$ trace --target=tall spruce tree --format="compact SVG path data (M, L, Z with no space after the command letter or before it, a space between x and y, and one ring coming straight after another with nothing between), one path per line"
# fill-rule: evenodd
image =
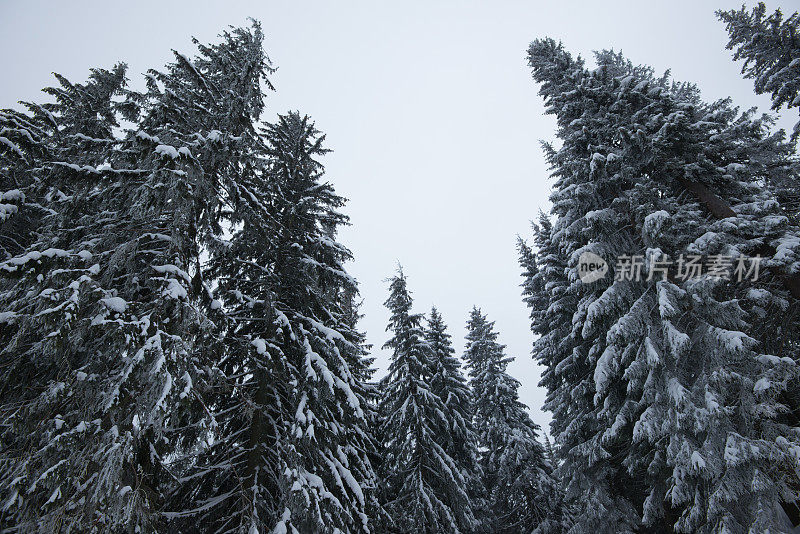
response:
M263 52L261 29L256 22L251 29L225 31L219 44L203 46L194 61L179 53L165 72L150 71L145 94L124 92L124 66L111 71L94 71L89 84L76 86L60 78L62 88L51 90L57 103L33 108L33 117L7 113L2 116L18 129L4 138L4 178L20 180L19 160L48 156L37 180L45 214L28 245L17 238L15 254L3 263L4 360L3 375L3 442L2 523L25 531L153 529L167 493L187 481L176 477L218 423L202 398L220 378L215 359L224 345L226 319L209 295L215 280L205 279L199 257L219 243L224 223L233 219L226 211L257 161L263 142L255 126L263 107L261 85L270 69ZM123 139L112 135L119 115L136 123ZM322 215L312 221L322 226L320 240L329 241L335 221ZM337 335L320 326L332 345ZM25 153L13 140L28 139ZM346 473L332 473L335 478L351 483ZM320 195L328 195L326 187L317 186ZM349 449L338 457L347 463ZM5 159L12 151L18 160Z
M783 140L783 133L769 134L767 119L739 113L727 100L706 104L692 85L671 83L666 76L657 79L649 68L633 66L618 53L597 53L598 68L590 70L551 39L536 40L529 49L529 62L548 111L557 118L561 148L545 147L556 182L551 198L556 219L548 237L543 235L540 265L565 262L565 271L539 269L538 287L561 288L531 301L533 317L544 327L553 316L570 325L570 334L559 343L557 336L536 342L537 356L547 368L548 404L564 406L554 413L553 427L569 498L582 505L573 531L759 532L781 530L779 504L797 499L794 453L799 452L796 427L788 417L787 388L797 377L797 365L790 347L776 346L761 327L776 327L782 313L793 315L797 302L797 232L763 184L789 170L791 149ZM579 281L578 258L587 251L606 259L612 266L608 275L590 284ZM731 275L739 262L758 255L763 256L761 276L730 280L708 266L729 260ZM706 262L701 276L687 276L685 261L688 255L700 255ZM635 263L616 260L641 256L641 276L636 276ZM669 269L669 259L683 267Z
M385 304L392 314L387 329L393 334L383 347L393 351L388 375L383 381L383 394L379 408L382 424L380 435L383 445L383 461L382 471L386 509L392 520L389 530L393 532L450 533L467 532L474 527L467 490L468 482L458 464L445 449L453 444L444 401L431 390L431 381L435 373L434 355L425 338L421 315L411 312L412 301L402 269L390 280L390 295Z
M796 12L784 19L780 9L767 16L765 6L762 2L748 12L744 6L740 10L718 11L717 16L725 23L729 36L728 49L735 50L734 60L743 60L742 73L746 78L753 79L755 92L759 94L769 93L772 99L772 109L778 111L782 108L800 108L800 15ZM800 223L800 194L798 188L799 163L793 172L779 175L767 183L795 224ZM793 129L792 140L796 142L800 133L800 120Z
M543 409L552 413L551 432L555 435L562 435L569 425L575 428L585 427L593 422L590 418L592 399L579 389L571 391L570 403L566 403L556 394L564 383L576 383L581 373L587 373L584 363L577 358L563 361L557 366L560 347L569 341L571 334L571 305L566 274L566 262L550 236L552 229L551 220L541 211L538 224L533 224L535 251L520 238L518 246L523 277L523 300L530 307L532 331L535 336L533 355L543 368L540 384L547 392ZM568 531L572 524L571 510L576 506L565 498L564 487L570 481L559 467L558 442L554 446L545 434L545 446L546 458L554 468L553 476L559 484L557 512L550 517L562 531Z
M119 303L113 290L105 289L96 251L100 238L92 232L106 215L98 207L102 187L120 176L107 162L116 160L121 141L113 136L118 117L133 118L135 113L121 113L123 106L111 100L124 94L125 67L121 64L111 71L94 69L87 84L74 84L57 75L61 87L45 89L56 101L42 105L27 104L31 116L19 113L5 115L29 143L22 155L31 166L27 181L23 173L11 171L24 211L14 210L14 218L2 229L8 246L2 269L3 361L2 379L3 447L1 459L2 524L28 531L52 531L96 524L113 526L124 513L116 495L107 495L107 468L117 460L110 452L122 449L112 444L116 428L103 417L95 389L97 380L106 376L91 373L96 338L89 334L97 315ZM120 481L123 467L119 465L111 468Z
M735 50L734 60L743 60L742 73L746 78L753 79L755 92L759 94L770 94L773 102L772 110L778 111L784 106L788 109L800 107L800 16L797 12L785 19L780 8L768 16L764 2L760 3L749 12L744 5L740 10L717 11L717 16L725 23L729 36L728 49ZM795 140L800 134L800 121L792 133Z
M281 116L264 130L264 158L251 175L239 177L231 221L236 225L231 237L215 244L208 273L219 282L214 301L226 320L224 347L215 363L216 375L207 399L218 424L209 431L209 444L199 448L198 461L187 472L188 483L179 488L172 501L187 510L172 513L177 524L187 526L201 521L222 532L370 532L367 511L375 512L374 475L368 455L374 446L364 409L368 403L369 360L365 358L362 335L356 330L352 299L357 292L356 281L347 274L342 264L352 256L348 250L335 241L337 228L348 220L336 210L345 202L323 178L323 167L317 159L326 153L324 138L309 119L294 112Z
M483 484L489 494L488 505L491 515L486 520L486 528L497 533L533 532L536 528L540 532L557 531L561 520L552 516L557 512L558 488L552 476L552 468L545 458L545 452L537 437L538 427L530 418L518 397L519 382L505 371L511 359L505 355L505 347L497 342L498 333L494 329L494 323L488 321L478 308L473 308L467 323L467 344L464 358L469 369L470 381L475 401L474 418L476 431L482 452L480 460L483 476Z
M473 427L473 399L467 382L461 370L461 363L456 356L444 319L436 308L432 307L424 333L425 340L431 349L432 359L432 376L430 382L431 392L442 400L448 432L442 436L447 441L441 443L448 455L454 460L465 481L469 500L463 514L474 525L481 514L485 514L484 491L478 458L477 439Z

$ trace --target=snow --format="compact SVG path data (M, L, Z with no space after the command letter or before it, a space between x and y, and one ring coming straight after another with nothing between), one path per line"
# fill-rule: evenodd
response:
M755 383L754 388L754 393L760 393L769 389L772 385L770 380L766 377L762 377Z
M308 398L306 393L303 392L295 414L295 418L299 423L303 424L307 424L307 418L303 410L304 410L306 403Z
M715 332L717 336L724 344L727 349L732 352L741 351L744 347L744 341L754 341L743 332L726 330L717 328Z
M179 157L179 151L174 147L170 145L160 144L156 146L155 151L157 154L175 159Z
M339 332L331 328L327 327L321 323L311 318L303 316L299 316L304 320L308 321L314 329L321 333L330 341L336 340L346 342L346 340L343 335Z
M649 365L654 367L662 361L658 352L655 348L650 338L648 336L645 340L645 348L647 356L647 361Z
M26 197L24 193L19 189L11 189L11 190L4 192L0 195L0 201L24 202Z
M287 506L284 511L282 515L281 519L276 525L271 534L287 534L287 528L286 524L289 520L291 516L291 512Z
M668 385L668 390L670 397L673 401L675 405L680 405L684 401L686 394L686 390L680 383L676 378L670 378Z
M78 172L87 172L93 174L99 174L96 168L88 165L81 166L74 164L66 162L54 162L54 165L58 165L64 167L66 167Z
M704 459L698 451L694 451L691 456L691 464L694 469L698 470L705 469L706 463Z
M125 300L120 297L110 297L99 300L105 307L114 312L123 313L127 308L128 304Z
M164 290L163 294L168 297L176 300L185 299L188 295L188 291L183 287L178 280L174 279L169 279L167 288Z
M598 394L604 391L606 386L613 375L612 365L617 354L616 349L613 345L609 345L604 351L599 359L598 359L594 373L594 380Z
M791 261L797 254L798 250L800 250L800 237L788 235L782 237L778 242L774 259L778 261Z
M183 375L182 378L186 384L184 390L180 393L179 397L182 399L187 397L191 392L193 385L193 381L187 370Z
M665 222L670 219L670 214L664 210L660 210L649 214L644 218L642 234L654 240L657 239Z
M188 283L191 283L191 277L186 272L175 265L171 264L164 265L153 265L152 268L158 272L164 274L168 273L180 276L182 278Z
M51 504L57 500L61 495L61 488L62 487L58 486L51 495L45 504Z
M361 488L349 469L345 468L337 459L333 458L332 461L341 477L349 488L356 496L362 506L365 504L365 498Z
M324 359L317 353L313 350L307 338L303 338L303 342L306 353L306 373L308 378L313 379L317 379L318 377L312 366L312 364L322 373L323 379L328 386L331 393L334 393L334 381L333 376Z
M0 221L4 221L8 219L12 216L18 213L18 206L13 204L4 204L0 203Z
M49 248L43 251L30 251L21 256L14 257L1 264L0 267L10 272L15 271L17 267L24 265L31 261L38 261L45 257L49 258L60 257L65 257L69 255L68 251L61 249L53 248Z
M20 158L25 159L25 157L21 149L17 145L7 138L3 136L0 136L0 142L8 147L17 154Z
M590 165L590 174L594 174L599 166L605 163L606 159L604 155L600 153L594 153L591 158Z
M217 299L213 299L209 307L213 310L218 310L222 308L222 301L221 301Z
M161 142L159 138L155 136L152 136L143 131L139 131L136 133L136 137L145 140L158 144L162 143Z
M256 349L257 353L263 355L267 353L267 346L265 340L258 338L251 341L251 343Z
M165 382L163 387L162 392L159 398L156 402L153 407L154 411L164 407L164 403L173 386L173 378L170 372L166 372Z

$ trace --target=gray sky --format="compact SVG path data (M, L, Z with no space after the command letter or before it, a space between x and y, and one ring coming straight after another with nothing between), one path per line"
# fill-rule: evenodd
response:
M54 2L0 0L0 31L5 47L0 62L0 108L13 106L18 99L43 101L39 89L56 83L50 73L56 70L74 82L84 82L90 67L109 67L120 60L128 63L132 87L143 88L141 73L171 60L170 48L192 54L191 36L208 43L226 26L244 24L248 16L261 20L266 37L265 48L279 70L272 78L277 91L269 95L266 119L293 108L313 116L334 152L325 158L328 178L349 201L345 209L353 224L342 232L342 241L353 250L356 258L349 271L360 281L366 317L362 324L375 348L382 373L388 362L388 354L378 349L387 338L386 283L399 260L403 265L419 311L427 312L433 303L441 310L460 352L467 315L474 303L496 321L501 340L516 359L509 371L522 382L521 397L531 408L532 418L546 429L549 417L540 410L544 394L537 386L540 371L531 359L528 312L521 301L515 235L529 235L529 222L541 208L547 210L550 180L538 140L553 138L554 120L546 115L526 65L525 52L529 41L546 35L563 41L569 50L587 57L598 48L620 49L635 63L650 63L659 73L670 67L676 79L697 82L708 100L731 96L738 105L768 111L769 99L752 95L752 83L742 79L727 50L724 26L715 19L714 9L740 7L739 0L651 2L544 1L530 2L405 1L401 2L204 2L200 1ZM798 8L790 2L768 1L768 8L790 13ZM794 111L780 122L786 129L794 123Z

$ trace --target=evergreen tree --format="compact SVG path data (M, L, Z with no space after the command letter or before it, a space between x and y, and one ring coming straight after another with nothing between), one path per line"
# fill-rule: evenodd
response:
M382 468L386 509L393 520L389 530L395 532L450 533L465 532L473 527L466 480L459 466L444 448L453 443L444 401L432 391L430 386L434 373L434 356L421 325L422 316L411 312L412 301L401 269L390 280L390 295L385 304L392 314L387 330L393 334L383 347L392 350L392 360L388 375L383 382L383 394L379 408L382 422L380 433L383 445L384 462Z
M307 118L290 112L264 131L265 158L260 169L238 181L237 210L230 215L236 229L231 238L217 244L209 271L219 282L216 305L227 317L225 348L216 364L219 378L210 404L223 422L210 432L214 442L200 452L200 460L189 475L193 481L174 496L177 505L190 497L201 508L200 515L174 514L188 523L199 520L216 525L220 531L249 532L283 531L346 532L369 531L366 510L376 508L372 490L376 484L368 455L374 446L363 409L368 403L369 360L364 358L363 335L356 331L352 300L357 292L355 281L344 271L343 262L351 258L350 252L335 241L336 230L347 219L337 211L344 201L323 178L323 169L317 158L325 154L324 137Z
M461 371L461 364L452 346L451 338L440 312L433 306L423 335L431 350L433 371L430 383L430 391L442 400L444 407L444 416L447 421L447 431L439 442L458 467L465 481L469 500L463 514L474 524L478 515L485 513L484 490L481 485L480 467L478 461L477 440L473 427L472 396L466 380Z
M800 22L800 15L796 12L785 20L779 9L767 17L765 4L761 2L749 13L744 6L739 10L718 11L717 16L725 23L730 37L727 48L735 50L734 60L743 60L742 75L753 80L756 94L770 93L773 102L772 109L778 111L784 106L788 109L800 107ZM771 188L795 225L800 223L800 194L797 190L800 169L796 167L793 171L778 175L766 183ZM792 140L796 142L800 131L800 121L794 127Z
M780 133L769 135L767 120L738 112L727 100L706 104L692 85L671 83L667 76L656 78L648 67L634 67L618 53L597 53L598 68L591 70L549 38L532 43L528 58L548 112L556 115L562 147L544 147L556 181L552 198L556 219L536 259L541 266L565 263L566 269L541 270L532 278L534 286L560 288L530 301L535 328L546 328L552 317L570 326L570 335L537 341L536 356L547 368L548 406L564 406L554 413L553 428L569 499L581 505L573 531L624 532L628 531L735 532L781 530L777 510L781 501L795 501L798 488L793 465L798 436L787 418L786 390L798 374L792 351L771 344L759 327L779 321L764 310L791 310L797 305L797 229L791 226L772 195L760 185L791 169L790 149ZM729 273L755 255L763 256L761 276L732 281L707 269L713 262L732 261ZM611 274L589 284L580 281L577 271L580 255L591 252L612 263ZM705 259L703 275L694 277L669 265L668 259L680 265L691 254ZM632 260L641 256L640 277Z
M542 532L557 531L560 519L554 517L558 490L552 475L552 468L545 459L545 452L537 437L538 426L531 420L518 396L519 382L505 371L511 359L504 354L505 347L497 342L498 333L494 331L494 323L488 321L478 308L473 308L467 323L467 345L464 357L468 366L475 403L475 427L482 452L481 463L485 486L489 494L489 509L492 515L487 519L487 526L492 532L506 533L538 531Z
M50 531L105 521L111 510L119 511L119 501L105 494L103 477L106 455L102 452L105 433L115 429L99 415L99 401L91 391L97 378L88 371L94 354L89 332L98 310L116 304L115 295L102 287L100 267L94 252L98 237L90 232L103 214L97 208L99 193L105 183L118 177L106 162L115 158L121 142L112 135L122 108L111 99L124 93L125 67L121 64L112 71L94 69L87 84L73 84L57 74L60 87L45 89L56 101L45 105L26 104L32 115L7 113L16 133L28 140L25 151L13 151L25 159L30 174L18 167L9 173L20 203L8 225L4 224L6 258L2 266L3 358L2 377L3 446L0 490L5 523L31 531Z
M577 383L588 372L586 363L578 358L566 358L559 363L559 351L571 338L571 310L573 305L570 300L569 283L566 277L566 263L554 241L550 237L553 228L550 219L540 211L538 224L533 224L535 251L519 238L518 246L523 277L523 300L530 307L532 331L535 336L533 355L543 368L540 384L547 392L543 408L552 413L551 431L554 435L565 437L589 427L594 423L591 417L592 398L580 389L569 390L570 403L563 402L564 387ZM565 499L564 488L572 482L560 468L559 450L566 452L570 447L561 448L559 442L552 444L545 433L545 451L547 460L554 468L554 476L559 483L560 511L560 528L566 532L571 526L570 510L576 506Z
M749 12L744 6L739 10L717 11L717 16L725 23L729 36L728 49L735 50L734 60L743 60L742 73L746 78L753 79L756 94L770 94L773 102L772 110L779 111L784 105L788 109L800 107L800 72L797 67L800 63L800 15L796 12L785 19L779 9L770 15L766 15L766 6L762 1ZM800 135L800 121L794 128L793 139Z
M167 464L196 439L205 416L191 387L204 373L197 339L214 326L205 315L210 299L198 265L201 249L218 229L220 186L235 177L239 164L233 154L249 153L249 147L238 145L261 111L261 82L264 74L260 30L256 23L252 30L239 29L223 34L222 43L205 48L193 62L179 53L165 73L149 72L147 94L124 92L124 69L94 72L91 84L76 87L62 80L63 89L53 93L75 125L59 128L58 138L66 142L44 183L54 204L37 243L3 263L7 275L25 279L3 295L3 309L16 323L5 353L31 372L18 388L24 397L4 396L14 408L11 430L16 445L10 453L4 508L23 530L116 530L127 528L151 532L169 486L174 482ZM131 121L141 108L141 118L123 139L112 136L118 114ZM127 99L120 105L111 98L119 94Z

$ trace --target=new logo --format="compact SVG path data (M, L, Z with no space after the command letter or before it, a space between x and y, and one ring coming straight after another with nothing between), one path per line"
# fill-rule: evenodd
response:
M604 259L596 254L587 251L582 253L579 258L578 265L578 272L580 280L584 283L591 283L604 277L609 270L608 265Z

